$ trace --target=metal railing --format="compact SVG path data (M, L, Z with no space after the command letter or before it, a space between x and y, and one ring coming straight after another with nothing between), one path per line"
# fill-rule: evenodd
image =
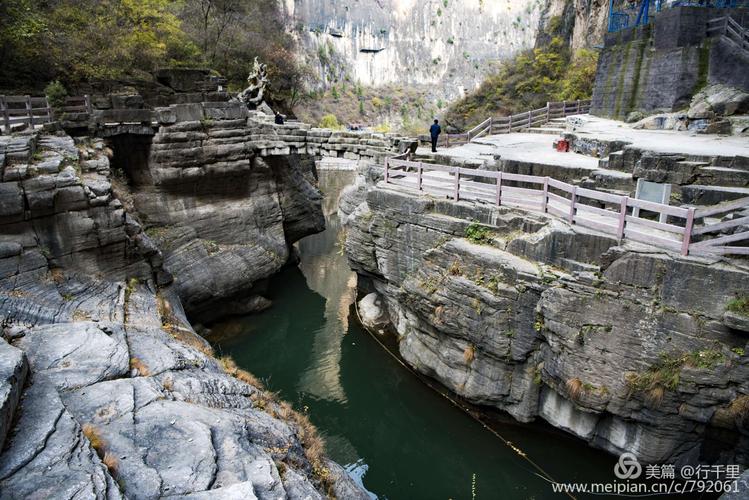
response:
M628 0L610 0L609 11L609 20L608 31L614 33L630 27L646 25L653 20L656 14L666 9L681 7L724 8L749 8L749 0L640 0L636 1Z
M696 222L720 214L739 212L749 207L749 197L711 207L699 208L683 208L584 188L547 177L487 171L389 158L385 164L385 183L413 188L420 192L442 196L458 201L465 199L491 203L497 206L507 205L548 214L564 220L614 236L620 241L627 239L678 252L683 255L696 254L713 255L718 254L749 255L749 246L728 245L740 241L749 241L749 230L727 235L713 234L749 225L749 217L739 217L724 222L695 224ZM657 217L651 220L633 215L636 210L656 213Z

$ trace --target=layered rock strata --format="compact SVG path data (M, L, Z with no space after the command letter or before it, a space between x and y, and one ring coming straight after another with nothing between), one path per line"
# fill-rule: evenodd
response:
M126 196L132 200L132 209L163 253L165 266L175 277L177 291L189 315L196 321L207 322L229 314L242 314L267 307L268 301L262 297L266 280L290 260L292 244L301 238L324 229L320 194L315 185L314 158L321 156L368 158L383 156L391 147L390 141L368 134L353 134L315 129L300 123L277 125L261 112L250 113L239 103L202 103L157 108L154 112L156 126L154 135L121 134L108 139L114 150L113 163L119 165L118 158L125 156L130 159L120 165L127 188Z
M220 498L367 498L340 468L322 455L313 429L286 404L276 400L252 376L237 369L229 359L217 360L206 342L193 331L185 316L164 255L128 209L133 204L119 175L112 175L108 150L102 140L33 134L0 141L3 153L0 205L0 318L3 338L0 342L0 438L5 438L0 458L0 498ZM273 198L268 204L279 208L281 195L267 192L271 181L266 180L266 190L251 191L252 196ZM256 206L256 218L273 217L278 231L283 233L284 218Z
M400 353L407 363L473 403L502 409L523 423L541 418L611 453L634 452L642 461L681 463L749 463L749 359L745 354L749 332L723 319L729 303L749 293L749 269L745 261L711 260L683 257L632 242L620 246L615 239L541 215L515 209L463 202L455 203L376 183L382 172L376 168L363 171L357 184L346 193L339 207L347 223L346 251L353 269L358 273L361 293L377 293L397 334Z

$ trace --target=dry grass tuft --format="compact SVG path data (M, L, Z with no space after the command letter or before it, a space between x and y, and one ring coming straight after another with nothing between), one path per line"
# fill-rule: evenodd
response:
M463 357L466 364L471 364L475 358L475 347L472 345L468 345L465 349L463 353Z
M569 379L566 383L566 387L569 395L571 399L576 400L580 397L583 391L583 382L579 378L575 377L576 378Z
M89 441L91 445L98 453L102 454L106 443L102 436L99 428L93 424L87 423L82 426L82 431L84 435Z
M448 270L449 274L452 276L461 276L463 273L459 260L455 260L451 265Z
M51 280L57 284L61 284L65 279L64 271L60 268L52 268L49 272L49 277L50 275Z
M238 369L234 375L234 377L241 381L260 389L265 389L262 383L259 379L249 372L241 369Z
M231 356L222 356L219 361L223 369L226 373L230 375L235 376L235 375L239 369L236 363Z
M113 453L107 452L103 455L102 461L112 475L116 474L119 463L118 459Z
M202 338L190 330L182 326L182 322L177 318L170 303L159 293L157 296L157 306L161 319L162 325L162 329L168 333L172 338L201 352L207 356L213 357L214 353L212 347L205 342Z
M662 402L665 395L665 388L661 385L657 385L648 390L645 396L646 402L652 407L658 407Z
M136 357L130 359L130 366L131 370L136 370L140 376L146 377L150 376L150 371L147 365L143 361Z
M325 465L325 441L319 434L317 428L312 424L307 416L298 412L293 412L291 419L296 425L297 431L297 435L305 451L305 455L312 466L314 475L325 485L330 480L330 471Z
M174 381L172 377L168 376L163 379L162 383L162 387L167 391L172 392L174 387Z
M728 410L730 415L741 423L746 423L749 418L749 395L740 395L729 405Z
M443 316L445 308L444 305L440 305L435 308L434 313L434 319L435 323L439 325L443 323Z

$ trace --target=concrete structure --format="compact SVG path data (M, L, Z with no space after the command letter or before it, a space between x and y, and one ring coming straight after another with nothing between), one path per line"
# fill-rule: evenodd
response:
M745 9L718 9L694 7L679 7L660 12L652 24L631 28L608 34L599 60L591 111L595 115L622 119L632 112L674 111L688 107L691 97L707 84L721 83L747 90L749 86L749 55L730 40L718 33L712 37L708 37L708 22L712 19L728 15L739 21L749 22L749 11Z

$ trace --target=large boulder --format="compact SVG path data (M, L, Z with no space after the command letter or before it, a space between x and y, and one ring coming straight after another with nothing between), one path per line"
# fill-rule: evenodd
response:
M740 90L720 84L716 84L707 87L694 96L688 113L689 119L711 118L716 115L723 116L727 116L749 112L749 94Z

